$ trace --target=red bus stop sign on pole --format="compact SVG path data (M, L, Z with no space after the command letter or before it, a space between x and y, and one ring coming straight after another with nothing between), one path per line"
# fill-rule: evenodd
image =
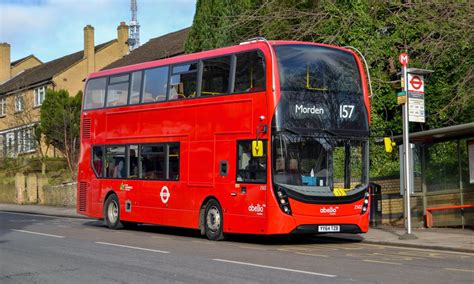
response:
M407 53L401 53L399 56L399 61L402 66L406 67L409 61L409 58Z
M408 93L413 93L424 94L424 76L422 75L420 75L408 73Z

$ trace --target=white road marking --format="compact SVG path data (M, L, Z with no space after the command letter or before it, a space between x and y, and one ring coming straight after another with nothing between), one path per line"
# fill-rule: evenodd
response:
M138 250L147 251L153 252L166 254L171 252L165 251L157 250L145 248L138 247L125 245L116 244L104 242L95 242L95 243L104 245L120 247L134 249Z
M157 239L164 239L169 240L172 238L160 236L152 236L152 238Z
M302 255L310 256L323 257L328 257L328 255L316 254L311 253L307 253L295 252L295 254Z
M11 229L13 231L26 233L38 235L53 237L58 238L65 238L65 236L55 235L43 233L36 232L23 230Z
M251 246L239 246L241 248L248 249L257 250L266 251L269 249L257 247Z
M96 221L97 219L91 218L85 217L87 216L81 217L68 217L64 216L50 215L42 213L37 213L31 212L33 213L23 212L15 212L7 211L9 210L4 211L1 209L0 208L0 213L3 214L21 215L30 216L36 216L52 218L68 219L73 220L81 220ZM18 222L18 221L19 220L15 221Z
M197 241L194 240L190 242L196 243L210 245L214 245L217 243L213 241Z
M314 275L328 277L338 277L335 275L319 273L308 271L298 270L280 267L270 266L257 264L244 262L235 261L222 259L213 259L214 261L230 263L243 265L257 267L284 271Z
M365 259L362 261L366 262L377 263L385 264L396 265L401 265L401 263L389 262L384 261L380 261L374 260Z
M474 273L474 270L463 269L451 268L445 268L445 270L454 271L466 272L470 273Z
M451 251L443 250L427 249L423 248L403 247L400 245L392 245L374 244L370 244L364 243L366 244L360 244L363 245L373 247L379 247L387 249L388 248L394 248L408 250L416 251L420 251L433 252L441 254L452 254L459 255L474 256L474 254L473 253L465 252Z

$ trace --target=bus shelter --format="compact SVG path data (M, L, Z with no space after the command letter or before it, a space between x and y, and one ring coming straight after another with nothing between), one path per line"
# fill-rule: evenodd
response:
M418 132L410 133L410 143L414 144L413 151L414 191L411 197L412 205L412 217L415 221L428 227L434 226L438 227L453 226L474 228L474 122L465 124ZM403 142L402 134L393 138L398 146Z

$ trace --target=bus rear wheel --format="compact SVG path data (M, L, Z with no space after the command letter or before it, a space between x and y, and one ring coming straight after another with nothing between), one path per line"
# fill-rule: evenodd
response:
M121 221L120 220L120 209L118 197L114 194L111 194L106 200L104 204L104 219L106 223L107 226L111 229L121 229L124 227Z
M222 210L219 204L215 199L212 199L207 202L205 209L204 222L204 226L206 237L210 240L217 241L224 240L223 229L223 217Z

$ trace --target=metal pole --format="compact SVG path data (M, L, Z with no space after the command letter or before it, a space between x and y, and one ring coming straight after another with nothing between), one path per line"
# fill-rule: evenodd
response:
M405 66L403 67L404 87L406 97L407 95L405 105L404 103L402 111L403 119L403 131L404 157L404 164L405 162L404 171L404 188L405 214L406 217L405 222L406 233L407 237L414 237L411 234L411 209L410 205L411 181L410 169L411 154L410 156L411 150L409 139L409 134L408 101L409 101L408 88L407 67Z
M461 145L460 140L457 140L457 153L459 172L459 179L460 199L460 204L463 205L464 205L463 186L462 177L463 179L462 172L462 164L461 149ZM465 222L464 211L465 210L461 209L461 219L462 229L465 229Z

